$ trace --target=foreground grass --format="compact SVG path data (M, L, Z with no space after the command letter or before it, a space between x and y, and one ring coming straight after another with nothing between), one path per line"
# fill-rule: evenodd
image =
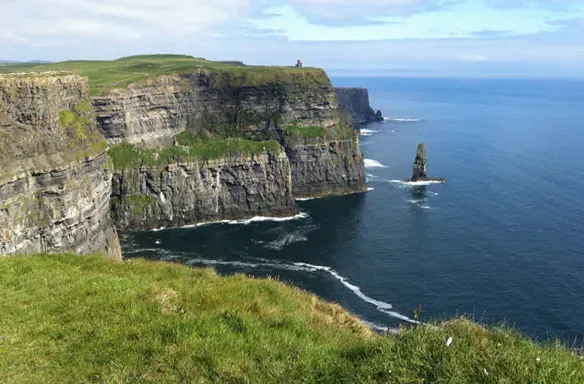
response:
M142 81L159 76L194 72L198 70L211 70L216 74L212 78L212 86L221 87L230 85L245 86L255 86L268 83L291 82L314 86L324 86L331 85L323 70L310 68L271 67L259 66L242 67L229 63L214 61L183 55L140 55L127 57L111 61L69 61L45 64L23 63L0 66L0 73L58 71L69 71L87 77L92 87L92 94L97 95L112 89L123 88L130 84Z
M138 260L116 263L100 257L81 257L73 255L4 258L0 260L0 383L151 382L230 383L584 383L584 361L558 344L538 345L505 328L487 329L464 319L452 321L437 328L419 327L406 330L399 336L380 336L372 333L358 320L336 305L324 303L314 296L275 281L248 278L243 276L220 277L211 270ZM449 348L445 344L448 337L454 337Z

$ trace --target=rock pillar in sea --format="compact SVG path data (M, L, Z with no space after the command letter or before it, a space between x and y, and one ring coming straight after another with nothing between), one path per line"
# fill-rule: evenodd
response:
M415 182L421 181L445 183L447 180L444 178L436 178L428 176L428 162L426 149L424 143L419 143L416 156L413 166L413 175L410 181Z
M413 166L413 175L411 181L417 181L424 180L428 179L428 174L427 155L424 143L419 143L416 156Z

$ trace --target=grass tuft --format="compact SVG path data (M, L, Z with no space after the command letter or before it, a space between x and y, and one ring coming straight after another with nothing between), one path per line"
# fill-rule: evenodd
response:
M275 281L242 276L220 277L212 270L137 259L123 263L109 261L103 256L41 255L0 259L0 314L0 376L3 383L128 382L258 383L583 383L584 379L584 360L558 343L537 344L506 327L487 328L465 319L458 319L431 327L422 326L403 330L398 336L382 336L373 333L356 318L337 305L326 303L310 294ZM445 344L450 336L453 340L449 347Z

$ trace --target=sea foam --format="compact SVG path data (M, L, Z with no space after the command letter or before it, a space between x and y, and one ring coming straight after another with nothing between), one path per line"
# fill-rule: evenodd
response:
M365 159L364 162L364 164L366 168L387 168L387 167L378 161L376 160L369 159Z

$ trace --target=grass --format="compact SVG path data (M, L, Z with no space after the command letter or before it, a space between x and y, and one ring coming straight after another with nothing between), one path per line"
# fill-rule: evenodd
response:
M231 156L253 156L265 153L279 153L284 150L276 141L253 141L240 138L214 139L203 139L186 132L177 135L177 146L160 149L150 149L138 147L128 143L121 143L111 148L108 153L113 162L114 168L119 169L134 168L142 166L156 166L195 160L208 160Z
M67 61L58 63L42 64L11 64L0 67L0 73L55 71L69 71L83 76L87 76L92 87L92 94L96 95L104 93L112 89L123 88L130 84L142 81L159 76L201 72L206 71L210 74L211 86L219 87L234 86L255 86L268 83L293 82L306 86L330 86L330 81L323 70L312 68L266 67L257 66L245 67L183 55L141 55L122 58L111 61Z
M464 318L441 324L437 328L417 327L404 330L399 336L383 336L372 333L357 319L338 306L324 302L313 295L272 280L254 279L243 276L221 277L210 269L192 269L185 266L139 260L113 262L101 257L81 257L71 255L0 258L0 379L4 383L67 383L90 382L115 383L463 383L584 383L584 360L557 343L537 344L506 328L487 329ZM453 343L448 347L445 340L453 336Z
M68 140L68 151L72 150L77 151L77 158L83 158L92 155L103 153L107 147L107 142L97 129L93 120L94 116L92 112L92 106L88 100L84 100L75 106L74 110L63 110L59 112L59 120L61 125L65 130Z

